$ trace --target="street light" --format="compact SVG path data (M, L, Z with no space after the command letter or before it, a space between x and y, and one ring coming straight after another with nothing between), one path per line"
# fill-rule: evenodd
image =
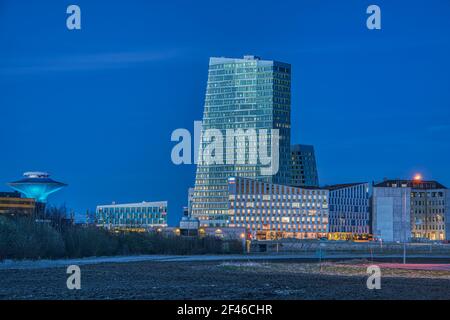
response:
M406 264L406 250L407 232L407 224L408 226L407 219L406 207L407 199L407 194L408 193L404 192L403 197L403 203L402 218L403 238L403 264Z
M246 251L246 235L244 232L240 234L240 238L242 239L243 252L245 255Z

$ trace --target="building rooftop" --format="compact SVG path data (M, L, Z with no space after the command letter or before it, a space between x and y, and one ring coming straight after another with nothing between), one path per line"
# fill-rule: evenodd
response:
M291 65L288 63L272 60L264 60L257 56L253 55L246 55L242 58L238 58L218 57L211 57L209 63L211 65L221 64L228 63L240 63L252 61L256 61L258 65L263 66L271 66L276 65L283 66L290 69Z
M349 183L341 184L329 185L322 187L325 189L327 189L331 191L341 189L350 187L363 184L365 184L368 182L359 182L357 183Z
M21 193L16 191L12 191L14 192L0 192L0 198L21 198Z
M235 183L240 180L247 181L264 183L276 186L291 188L299 189L316 190L328 190L328 189L324 187L312 186L298 186L286 185L275 183L263 181L245 177L229 177L228 180L228 184L232 184Z
M8 185L25 184L31 183L36 184L53 184L61 186L61 187L66 186L66 184L59 182L56 181L50 178L50 176L48 173L40 172L27 172L23 174L24 178L20 179L20 180L9 183Z
M111 208L130 207L148 207L163 206L167 206L168 202L166 201L162 201L150 202L142 201L144 202L132 203L118 204L114 203L107 205L100 205L96 207L101 208Z
M407 187L417 189L422 189L426 190L431 189L447 189L445 186L440 183L436 181L411 180L395 179L391 179L393 180L384 180L383 182L377 183L374 184L374 187Z

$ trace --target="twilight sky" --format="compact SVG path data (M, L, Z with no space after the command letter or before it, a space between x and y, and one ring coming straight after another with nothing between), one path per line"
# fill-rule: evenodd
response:
M177 128L193 129L193 120L201 120L209 56L239 57L251 54L292 64L292 142L315 145L321 184L380 180L384 177L410 178L417 171L450 187L450 0L409 1L366 0L218 1L172 1L40 0L30 1L0 0L0 191L8 190L6 182L18 179L24 171L34 170L49 171L55 179L68 183L69 187L50 198L51 203L57 205L64 203L81 215L98 204L108 204L112 202L169 201L169 224L175 225L187 200L187 189L195 183L195 165L174 166L169 154L175 143L170 141L170 134ZM380 5L382 12L382 31L366 29L366 8L371 4ZM66 7L74 3L81 7L82 30L70 31L66 28Z

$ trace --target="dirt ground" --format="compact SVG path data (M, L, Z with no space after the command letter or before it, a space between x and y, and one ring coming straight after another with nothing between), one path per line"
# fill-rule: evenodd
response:
M81 266L81 290L68 290L66 284L67 276L65 268L57 268L26 270L0 270L0 299L156 299L160 300L173 299L264 299L268 300L285 299L450 299L450 271L382 269L381 290L369 290L366 286L367 275L364 264L324 264L321 269L319 264L287 262L274 262L266 263L244 262L132 262L130 263L113 263Z

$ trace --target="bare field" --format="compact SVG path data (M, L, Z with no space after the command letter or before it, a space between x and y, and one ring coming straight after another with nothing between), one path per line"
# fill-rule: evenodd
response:
M371 262L364 260L352 260L340 262L325 262L321 264L317 263L272 263L238 262L226 262L219 265L225 268L234 269L247 272L256 272L262 274L282 273L285 274L307 274L337 276L368 276L367 271L367 267L371 265L376 265L381 268L383 277L396 278L413 278L436 279L443 279L450 280L450 265L446 264L438 268L436 264L430 265L406 265L404 268L402 264L396 263Z
M392 268L382 268L381 290L368 290L366 286L366 263L359 261L340 263L325 263L321 266L315 263L276 262L150 262L109 263L81 266L81 290L72 291L67 289L66 284L67 276L65 268L56 268L21 270L0 270L0 299L156 299L160 300L171 299L263 299L268 300L285 299L450 299L450 270L411 270Z

